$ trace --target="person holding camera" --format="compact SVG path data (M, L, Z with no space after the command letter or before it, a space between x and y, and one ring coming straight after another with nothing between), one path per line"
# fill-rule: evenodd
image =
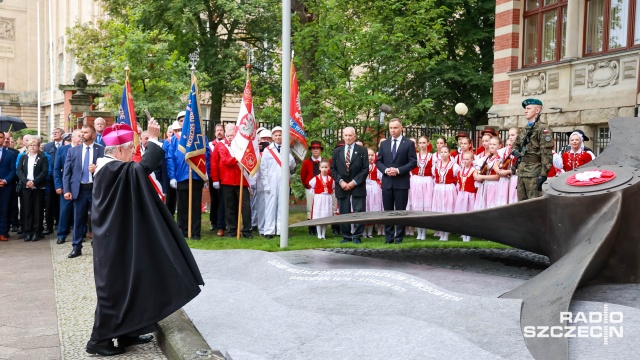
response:
M547 179L547 175L552 165L552 152L553 146L552 133L547 124L542 123L540 119L543 103L537 99L526 99L522 103L525 113L525 117L528 123L524 130L517 136L512 154L518 159L517 164L513 169L517 169L518 181L517 185L518 201L536 198L541 196L542 186Z

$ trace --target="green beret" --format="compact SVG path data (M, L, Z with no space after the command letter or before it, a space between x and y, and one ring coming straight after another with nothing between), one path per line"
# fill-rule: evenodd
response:
M543 106L543 104L540 100L532 98L528 99L527 99L522 102L522 107L524 108L529 105L536 105Z

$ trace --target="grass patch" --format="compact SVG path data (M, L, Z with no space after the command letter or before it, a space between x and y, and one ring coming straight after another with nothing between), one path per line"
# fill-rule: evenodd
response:
M325 248L357 248L382 249L442 248L491 248L508 249L508 246L485 240L474 238L469 242L463 242L458 235L451 234L449 241L443 242L433 237L433 231L427 232L427 240L416 240L414 236L406 236L402 244L385 244L385 236L375 236L371 239L362 237L362 244L354 244L350 243L340 244L342 237L331 235L331 230L327 229L327 239L319 239L315 236L309 235L307 227L289 228L288 248L280 248L280 240L279 236L269 239L264 238L255 233L252 239L219 237L214 233L209 231L209 214L203 214L202 223L201 240L197 241L187 240L188 245L195 249L213 250L236 249L246 249L267 251L271 252ZM291 212L289 219L289 225L306 220L306 212Z

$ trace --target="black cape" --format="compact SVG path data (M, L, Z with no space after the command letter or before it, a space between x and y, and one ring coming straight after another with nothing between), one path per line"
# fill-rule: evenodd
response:
M112 161L104 165L95 176L91 217L93 231L94 273L97 296L97 305L92 340L108 340L152 325L176 311L199 294L203 280L194 258L178 226L152 185L148 176L165 155L162 148L150 142L141 163Z

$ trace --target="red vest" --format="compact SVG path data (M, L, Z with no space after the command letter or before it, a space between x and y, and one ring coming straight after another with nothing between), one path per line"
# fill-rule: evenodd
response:
M455 164L453 161L449 161L448 165L443 169L441 169L439 161L436 165L436 170L434 175L436 184L453 184L456 182L456 178L454 174L453 168ZM446 174L441 174L442 170L446 171ZM442 175L444 175L444 182L441 180L443 180L441 176Z
M328 180L326 184L326 190L321 177L321 175L318 175L314 178L316 178L316 182L314 190L315 195L316 194L321 194L325 192L325 191L329 194L333 194L333 182L334 182L330 175L329 177L328 175Z
M563 165L564 171L569 171L579 167L591 161L592 159L591 155L587 151L583 151L576 153L572 153L569 151L562 154Z
M473 177L474 171L475 171L473 167L471 167L471 169L467 172L469 173L465 173L465 169L463 167L458 173L458 186L461 192L462 191L468 192L472 193L476 193L477 192L477 188L475 186L475 181ZM463 174L467 176L466 180L463 185Z

